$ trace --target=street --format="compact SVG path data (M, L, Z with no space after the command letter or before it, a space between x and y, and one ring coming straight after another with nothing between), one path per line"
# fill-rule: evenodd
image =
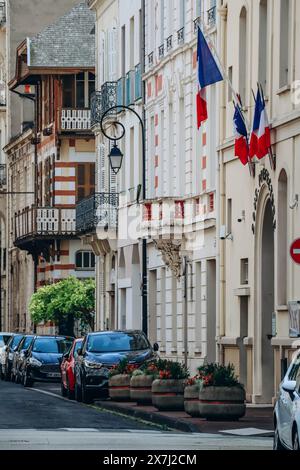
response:
M35 384L33 388L26 389L22 386L1 381L0 386L0 450L138 450L223 450L268 450L272 449L272 437L245 437L216 434L184 433L166 431L158 427L123 416L104 411L97 407L97 402L91 406L80 404L60 397L60 386L55 384Z

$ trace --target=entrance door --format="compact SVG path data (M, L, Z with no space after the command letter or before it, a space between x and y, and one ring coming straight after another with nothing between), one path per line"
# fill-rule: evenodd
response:
M269 200L266 206L263 225L262 239L261 276L261 327L262 335L261 339L262 363L262 398L265 403L271 403L274 392L274 364L273 349L271 345L272 333L272 314L274 310L274 240L273 217L271 205Z

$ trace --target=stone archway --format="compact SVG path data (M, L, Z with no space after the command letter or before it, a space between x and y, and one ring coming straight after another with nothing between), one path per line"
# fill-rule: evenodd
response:
M272 316L275 309L275 291L274 287L275 283L274 266L275 255L274 230L275 230L273 205L266 185L262 185L258 203L256 231L256 238L255 242L256 248L255 277L256 281L255 292L255 320L254 343L254 370L253 374L254 396L255 403L272 403L272 399L274 395L274 357L273 348L271 343L272 337Z

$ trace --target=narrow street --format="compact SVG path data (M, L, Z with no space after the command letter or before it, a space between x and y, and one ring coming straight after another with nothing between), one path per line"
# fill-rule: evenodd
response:
M92 406L85 405L63 399L60 395L59 385L47 384L37 384L31 389L25 389L20 385L4 382L0 382L0 450L100 450L129 450L133 449L150 450L189 450L254 449L268 450L272 449L272 438L268 437L254 438L245 437L225 436L218 434L206 434L167 432L155 426L97 409L97 402Z

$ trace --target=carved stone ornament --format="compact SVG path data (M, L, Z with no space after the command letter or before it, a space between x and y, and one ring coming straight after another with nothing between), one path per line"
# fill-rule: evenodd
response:
M161 252L162 258L167 267L173 272L174 276L178 279L181 277L182 267L182 259L180 254L181 244L171 240L154 240L155 245L157 249Z

